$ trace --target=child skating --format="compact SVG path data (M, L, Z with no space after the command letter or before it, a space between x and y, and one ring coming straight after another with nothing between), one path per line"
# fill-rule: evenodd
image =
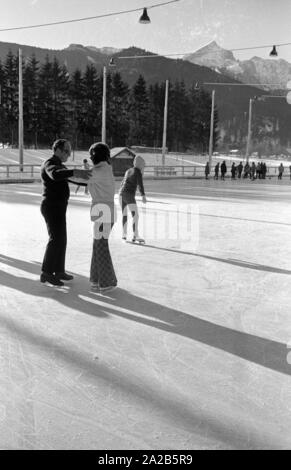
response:
M122 181L119 193L122 212L122 230L123 228L122 238L125 242L127 239L127 223L128 219L127 214L129 208L132 216L133 230L133 235L132 242L146 243L144 239L140 237L138 227L138 220L139 218L137 204L135 199L137 187L138 187L142 198L142 202L146 204L146 198L143 183L143 173L145 165L144 159L140 156L136 156L133 163L133 167L126 171L123 181Z

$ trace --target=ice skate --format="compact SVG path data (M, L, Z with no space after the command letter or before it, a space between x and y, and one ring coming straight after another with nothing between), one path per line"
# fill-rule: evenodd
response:
M135 243L136 242L140 244L145 244L145 240L139 236L133 236L132 241L132 243Z
M91 282L90 286L90 290L93 292L99 292L99 283L95 282Z
M127 241L127 223L126 223L122 225L122 241L125 242Z
M118 287L115 285L116 286L112 285L114 286L100 287L99 288L99 292L101 293L105 293L110 292L116 289Z

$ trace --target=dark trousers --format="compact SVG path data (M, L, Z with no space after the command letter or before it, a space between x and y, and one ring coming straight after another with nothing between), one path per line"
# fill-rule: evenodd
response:
M136 226L138 223L138 210L135 197L135 194L129 193L123 193L120 197L120 201L122 212L122 225L125 230L127 226L128 217L127 215L128 209L129 209L131 213L133 221L133 232L135 235L136 231Z
M46 222L49 238L44 256L42 267L42 271L51 274L58 272L65 272L65 258L67 242L66 219L66 215L67 203L59 205L48 203L47 201L43 201L41 205L41 212Z

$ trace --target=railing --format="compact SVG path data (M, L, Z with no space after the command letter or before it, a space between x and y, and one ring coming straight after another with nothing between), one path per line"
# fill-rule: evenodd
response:
M145 166L144 177L166 178L175 178L179 177L183 178L205 178L205 172L204 165L174 165L172 166ZM21 172L19 164L0 164L0 181L25 180L40 180L40 165L24 164ZM276 177L278 174L278 166L269 166L266 177ZM82 168L82 165L66 165L69 169ZM286 168L282 176L290 178L289 168ZM231 177L230 166L228 166L228 171L226 175L227 177ZM214 169L212 169L210 178L214 176Z
M195 165L185 166L181 165L179 166L149 166L145 168L145 176L152 177L204 177L204 166L193 166ZM22 167L24 171L20 171L20 166L16 164L6 164L8 165L0 164L0 180L21 179L40 179L40 165L24 164ZM77 168L82 168L82 165L66 165L67 167L72 169Z
M172 177L199 178L205 178L205 165L176 165L174 166L151 166L153 167L146 166L145 169L144 175L150 177L168 178ZM278 176L278 166L268 166L267 171L266 177L274 177ZM283 177L287 177L290 178L290 172L288 167L285 167ZM225 177L231 177L230 166L228 164L228 170ZM214 174L214 168L213 167L211 173L208 178L213 178ZM242 180L243 178L243 171L242 173ZM220 171L219 176L220 178Z
M166 166L146 166L144 172L144 176L155 177L167 177L165 178L174 177L204 177L204 166L198 165L191 165L187 166L183 165L174 165L169 166L165 165Z
M31 179L40 179L40 171L41 165L26 164L22 165L22 172L19 164L0 164L0 180L7 180L18 179L22 180ZM65 165L71 169L78 168L82 168L82 165Z

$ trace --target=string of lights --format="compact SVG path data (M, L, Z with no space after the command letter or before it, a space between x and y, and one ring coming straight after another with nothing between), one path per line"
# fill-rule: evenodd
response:
M64 24L68 24L72 23L92 20L136 12L142 10L140 6L139 8L124 10L108 13L86 17L39 24L15 27L4 28L0 28L0 32L4 32L37 28L46 27ZM277 48L291 45L291 41L286 43L278 43L271 45L260 45L247 47L227 49L232 52L237 51L242 51L260 49L264 49L272 47L272 49L269 55L272 56L278 56ZM168 0L170 1L150 5L143 8L143 14L138 22L143 23L150 23L150 20L147 14L147 10L166 5L179 2L182 0ZM198 50L193 52L162 54L141 55L137 56L130 56L118 57L119 59L138 58L147 58L179 56L183 56L191 54L195 52L199 52L201 48Z
M114 12L98 15L93 16L74 19L60 21L40 24L31 25L15 27L7 28L0 29L0 32L20 30L38 28L57 25L78 22L86 21L96 19L104 18L108 17L121 15L139 11L143 10L151 9L169 4L174 3L181 1L182 0L171 0L169 1L160 3L147 6L146 8L140 8L125 10Z

